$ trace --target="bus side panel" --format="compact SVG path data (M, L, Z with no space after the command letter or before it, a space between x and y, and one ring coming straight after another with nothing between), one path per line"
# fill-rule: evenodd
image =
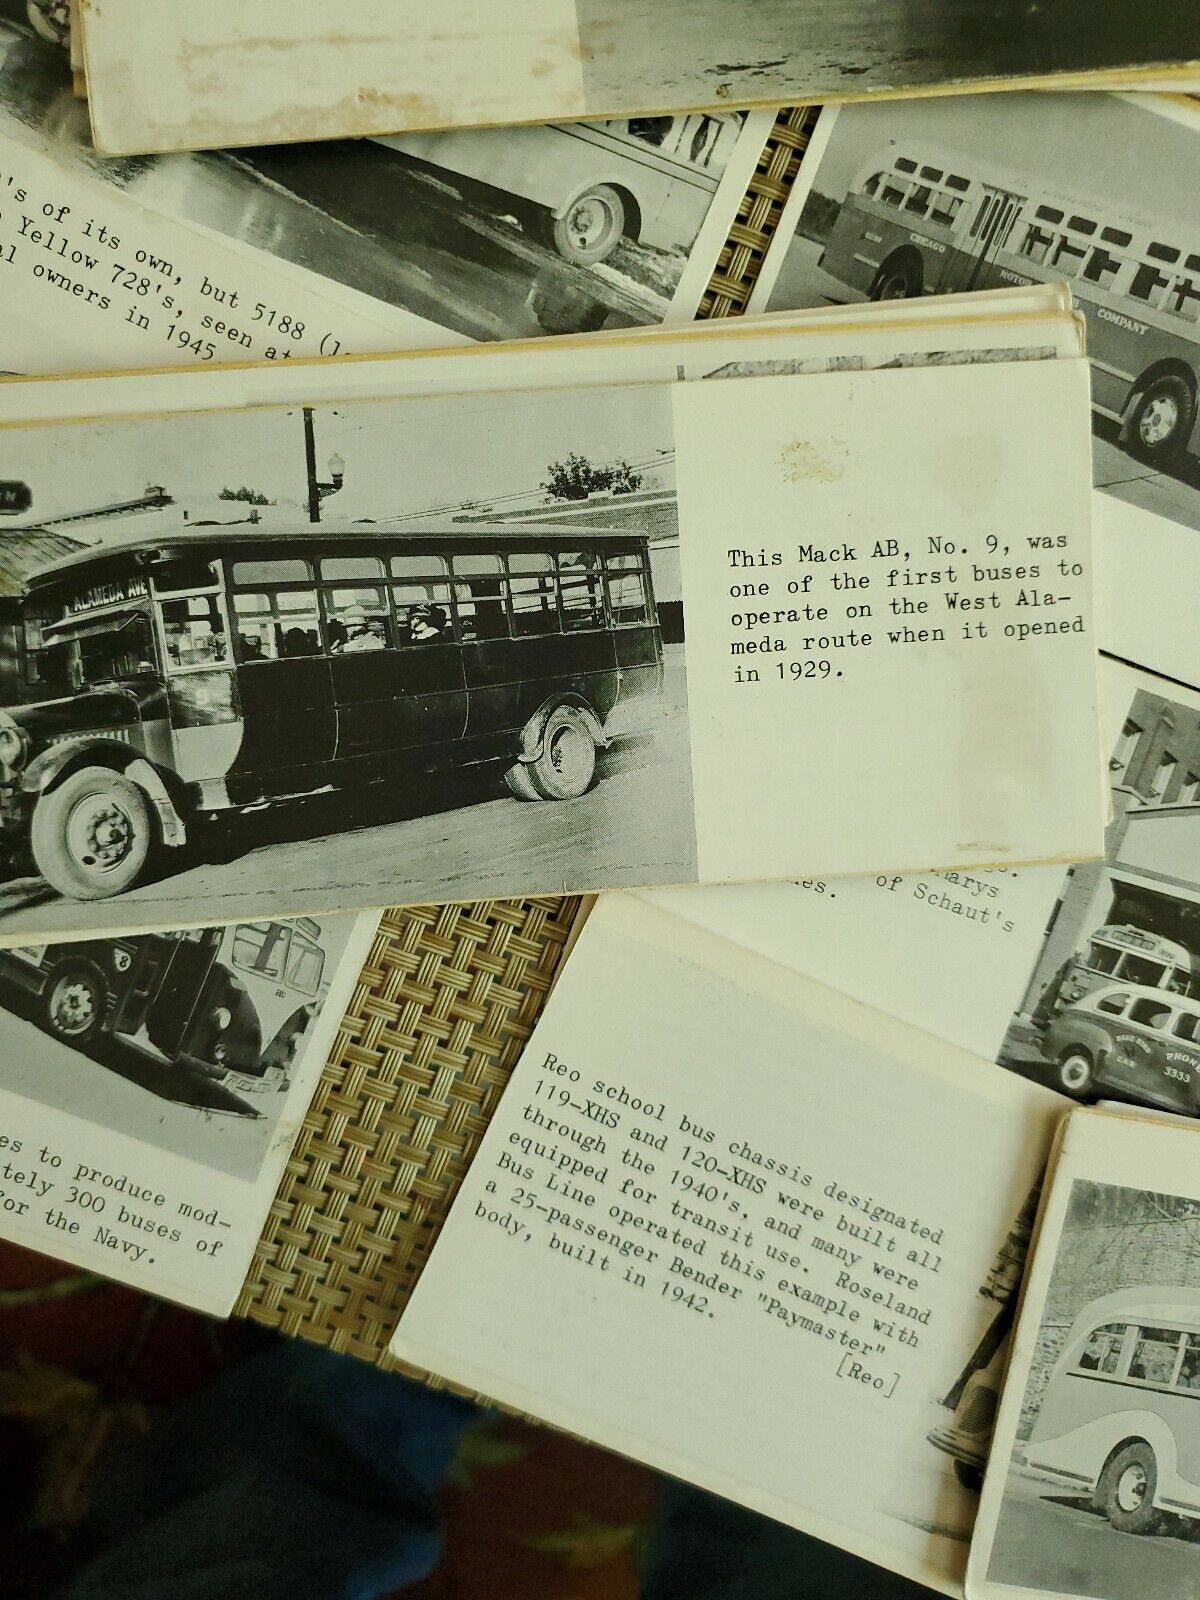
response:
M496 129L440 132L432 134L413 133L382 138L378 141L429 166L557 210L578 182L577 152L569 135L555 127L515 127Z
M622 706L659 693L663 685L663 662L660 635L657 626L648 624L641 627L624 627L617 629L613 636L620 673L619 701Z
M242 664L237 673L245 730L234 773L254 777L265 793L292 787L295 780L288 776L299 768L318 769L333 759L336 745L336 718L329 661L321 656Z
M462 738L467 728L468 700L464 668L464 652L454 641L443 644L428 644L402 649L397 652L398 695L389 711L390 722L389 744L393 748L406 748L454 742Z
M575 633L549 635L524 642L531 648L527 651L517 710L518 723L522 726L548 699L557 694L577 694L604 720L617 700L617 663L613 634L589 628Z
M506 636L466 643L461 647L466 695L466 737L485 735L519 726L517 711L521 685L521 642Z
M842 206L819 260L820 267L846 286L868 296L880 264L892 250L908 243L908 230L898 225L891 216L878 216L864 205L849 199Z

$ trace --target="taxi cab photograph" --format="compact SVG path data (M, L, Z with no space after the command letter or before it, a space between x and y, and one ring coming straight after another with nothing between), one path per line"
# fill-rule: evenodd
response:
M1200 1116L1200 1002L1159 988L1119 983L1102 986L1060 1012L1046 1031L1042 1052L1055 1068L1058 1087L1075 1097L1091 1096L1101 1091L1177 1113Z

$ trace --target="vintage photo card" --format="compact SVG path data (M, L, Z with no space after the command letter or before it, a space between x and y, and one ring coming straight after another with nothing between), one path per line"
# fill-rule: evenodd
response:
M812 1533L947 1593L960 1593L976 1497L925 1439L949 1373L986 1339L996 1306L977 1290L1045 1156L1056 1103L1045 1091L994 1070L980 1074L967 1056L625 895L601 896L524 1051L400 1322L392 1348L399 1357Z
M832 4L818 0L527 0L519 7L481 8L470 0L444 0L434 18L409 0L359 0L351 30L319 0L261 0L251 16L231 0L182 9L168 0L93 0L81 13L90 112L98 149L121 154L400 131L841 99L883 91L925 92L950 85L997 85L1099 72L1128 78L1145 66L1152 82L1198 76L1200 25L1185 6L1134 10L1123 0L1030 9L1019 0L943 0L939 3Z
M1085 858L1100 852L1103 820L1089 600L1086 371L1079 357L910 365L613 388L523 390L164 415L1 431L0 476L29 492L9 531L27 564L22 595L14 595L0 942L243 916L317 914L364 905L736 879L914 865ZM1061 529L1050 589L1020 552L1049 523ZM745 506L755 506L755 542L729 543ZM1052 421L1060 447L1054 459L1027 448ZM849 725L880 730L875 741L840 737ZM852 810L835 796L863 789Z
M1075 1100L1117 1099L1190 1117L1200 1116L1200 1050L1192 1061L1187 1040L1200 1020L1200 695L1113 662L1101 660L1101 715L1112 811L1103 860L1069 867L866 877L666 893L653 897L677 913L769 958L784 963Z
M1169 676L1200 684L1200 653L1186 600L1200 576L1200 262L1193 222L1200 199L1200 106L1163 97L1086 94L993 96L830 108L822 114L751 305L758 310L934 295L1059 279L1070 283L1075 305L1087 319L1092 381L1100 639L1104 649Z
M1173 1600L1194 1585L1196 1520L1200 1517L1200 1480L1195 1409L1200 1397L1200 1188L1196 1181L1197 1132L1193 1127L1085 1110L1071 1114L1053 1170L1022 1305L970 1558L967 1596L1070 1595L1099 1600Z
M29 373L299 357L350 350L390 350L686 321L694 316L764 143L772 114L725 111L364 141L350 140L142 158L105 158L95 152L64 54L31 29L20 6L0 5L0 200L0 265L22 326L0 328L0 369Z
M228 1314L241 1288L269 1206L378 926L377 914L260 921L0 950L0 1234L21 1244L218 1315Z

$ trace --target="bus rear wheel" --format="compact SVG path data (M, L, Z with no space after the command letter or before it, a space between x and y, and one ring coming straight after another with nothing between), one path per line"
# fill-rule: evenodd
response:
M542 731L540 752L533 761L517 761L506 773L506 783L513 794L522 799L564 800L581 797L591 787L596 772L597 746L587 719L576 707L561 704L548 715Z
M565 260L580 265L592 265L605 261L615 251L625 231L626 221L625 205L619 192L608 185L600 184L592 187L573 200L563 215L554 219L553 236L556 249Z
M1133 1533L1151 1533L1158 1527L1159 1515L1153 1504L1157 1486L1157 1461L1152 1447L1144 1441L1135 1441L1117 1452L1105 1466L1097 1488L1097 1498L1100 1508L1117 1531Z
M922 287L920 266L907 256L901 255L885 261L880 267L870 288L869 297L872 301L885 301L918 297Z
M42 999L44 1025L51 1035L62 1042L78 1048L91 1042L100 1030L104 1020L107 1002L107 988L97 970L85 962L73 961L56 968L48 980Z
M32 853L39 873L63 896L84 900L107 899L136 885L153 850L154 827L150 806L141 789L124 775L102 767L82 767L37 802L32 816L30 838Z
M1129 424L1129 437L1135 451L1143 460L1166 463L1178 460L1184 453L1196 422L1197 402L1195 393L1185 378L1177 374L1164 374L1151 382L1140 396Z

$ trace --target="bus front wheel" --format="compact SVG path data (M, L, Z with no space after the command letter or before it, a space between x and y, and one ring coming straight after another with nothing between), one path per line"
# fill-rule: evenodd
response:
M1133 1533L1150 1533L1158 1526L1159 1514L1153 1506L1157 1485L1157 1461L1152 1447L1144 1441L1135 1441L1117 1452L1106 1465L1099 1481L1097 1492L1099 1507L1118 1531Z
M1137 454L1147 461L1164 463L1177 460L1183 455L1197 418L1196 396L1186 378L1169 372L1151 381L1140 396L1129 424L1129 438Z
M56 891L73 899L90 900L109 898L135 886L151 854L155 829L150 806L142 790L124 775L102 767L84 767L69 775L62 783L39 800L32 815L30 841L37 870Z
M560 255L569 262L581 265L592 265L605 261L615 251L624 233L626 224L625 204L617 190L608 185L599 184L592 187L576 198L561 216L554 219L553 232L554 243Z
M89 964L81 961L67 963L55 969L47 982L42 999L44 1025L51 1035L62 1042L80 1048L91 1042L100 1030L105 1017L107 1001L106 987L98 971Z

